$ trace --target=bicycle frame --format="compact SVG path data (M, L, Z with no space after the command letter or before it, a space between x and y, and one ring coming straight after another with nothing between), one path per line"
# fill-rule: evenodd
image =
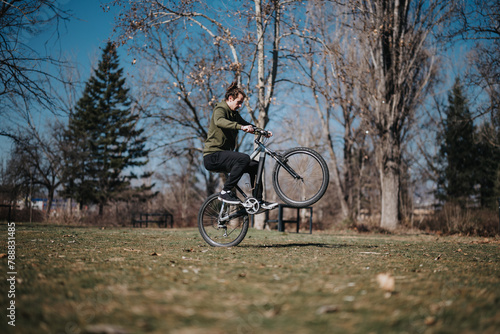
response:
M319 153L307 147L295 147L283 152L278 153L266 147L266 141L262 137L268 137L269 132L255 127L255 148L250 156L252 163L252 173L256 172L255 179L251 177L254 182L251 195L245 193L237 184L235 188L239 198L238 202L231 202L231 204L221 200L220 194L212 194L205 201L200 209L198 216L198 226L201 235L206 242L212 246L221 246L228 247L237 245L244 239L249 227L249 215L256 215L272 207L265 203L259 201L262 190L263 173L267 155L271 156L276 162L272 174L274 190L281 200L289 206L300 208L314 204L325 194L329 180L328 168L326 163Z
M271 156L276 162L296 179L303 179L289 166L286 163L280 155L274 151L266 147L261 141L262 135L267 132L256 129L256 132L258 132L258 136L254 141L257 146L253 152L250 156L250 159L253 160L260 154L257 175L256 174L254 189L259 189L258 187L263 186L261 185L262 175L263 171L266 157L267 154ZM249 198L238 185L235 188L245 199Z

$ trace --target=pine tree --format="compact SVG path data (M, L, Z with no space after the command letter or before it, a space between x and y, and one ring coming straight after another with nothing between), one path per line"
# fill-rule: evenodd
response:
M441 200L452 201L457 201L462 204L468 202L475 193L474 187L476 183L477 176L476 172L477 156L476 146L474 143L474 126L467 99L463 93L463 89L459 78L457 78L453 87L448 96L448 106L446 109L446 118L444 122L444 129L440 136L442 142L440 147L439 156L439 160L443 167L440 178L438 182L438 190L437 195Z
M64 181L67 196L75 199L81 204L99 204L99 214L102 214L103 208L109 201L124 199L122 195L130 193L132 179L136 179L137 175L130 172L131 168L146 165L149 151L144 148L146 139L143 135L143 130L138 127L138 116L131 112L131 101L128 95L129 89L125 87L125 79L123 75L123 69L119 67L119 60L115 46L108 43L93 75L86 84L83 94L70 117L68 126L64 133L65 157L66 165ZM130 171L126 176L125 171Z
M491 122L486 122L479 128L477 136L478 140L478 167L477 165L478 175L479 191L481 202L481 206L496 209L498 203L497 201L500 195L500 115L498 110L493 110L491 120Z
M476 167L477 177L481 206L484 207L495 208L497 203L497 198L499 194L496 188L498 180L497 181L497 176L499 169L499 162L500 154L499 149L492 144L491 139L486 137L484 129L485 128L490 126L487 124L480 128L478 135L479 141L477 144L477 155L478 163Z

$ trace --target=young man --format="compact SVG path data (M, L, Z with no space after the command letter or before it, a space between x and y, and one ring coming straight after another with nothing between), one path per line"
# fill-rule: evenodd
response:
M230 173L219 196L219 199L230 204L239 204L241 202L231 191L237 184L244 173L249 173L251 184L255 186L255 179L258 167L258 162L251 160L248 154L237 152L233 152L236 146L238 131L241 130L248 133L254 133L254 126L242 118L238 111L247 95L238 87L236 82L233 82L226 92L225 100L217 104L214 109L211 120L207 138L204 149L204 165L207 170L212 171L222 171ZM274 209L279 203L271 203L262 200L262 189L254 189L253 196L260 202L262 209Z

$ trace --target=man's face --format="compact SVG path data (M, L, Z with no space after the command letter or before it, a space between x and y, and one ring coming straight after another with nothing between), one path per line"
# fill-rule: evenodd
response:
M227 104L232 111L236 111L237 110L241 107L244 100L244 98L242 94L239 94L237 98L235 100L231 95L229 98L226 102L227 102Z

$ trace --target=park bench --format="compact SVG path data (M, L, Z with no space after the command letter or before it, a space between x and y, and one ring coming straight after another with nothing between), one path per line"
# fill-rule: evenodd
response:
M285 232L285 223L294 223L297 225L296 232L299 233L300 223L300 210L309 210L309 233L312 234L313 208L311 207L296 208L288 205L282 204L278 204L278 215L277 219L270 219L269 215L270 211L268 209L265 213L265 220L264 224L273 223L278 223L277 227L279 232ZM296 219L284 219L284 208L291 209L296 209Z
M158 224L158 228L164 225L165 229L169 223L171 228L173 227L173 215L168 212L162 213L140 213L133 216L132 221L133 227L136 227L137 224L140 227L142 227L143 222L147 228L149 223L154 223Z

